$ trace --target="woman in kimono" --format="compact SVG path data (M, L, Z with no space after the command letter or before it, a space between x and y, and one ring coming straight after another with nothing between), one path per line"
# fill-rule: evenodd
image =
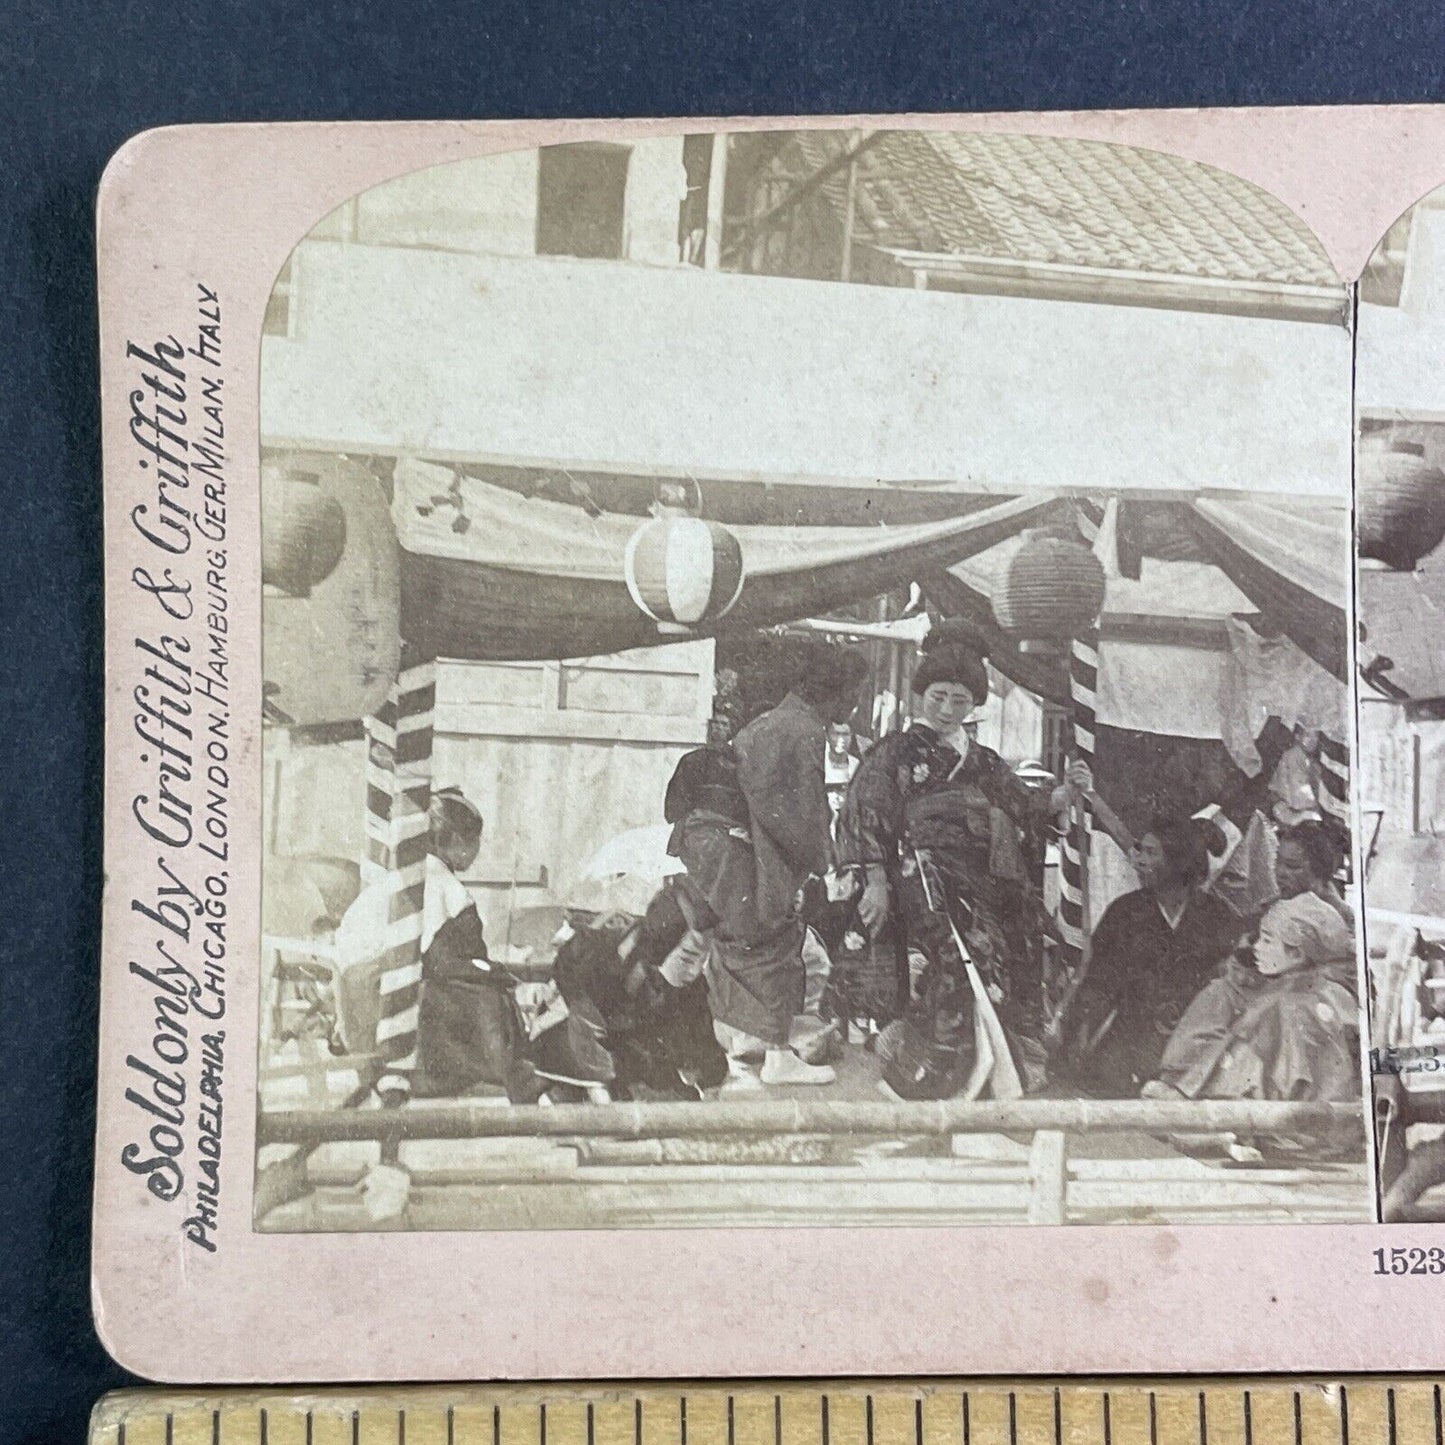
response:
M946 623L929 636L913 680L913 718L908 728L877 743L861 762L845 797L837 825L838 868L852 870L861 884L858 918L875 939L890 928L898 955L897 1016L907 1015L912 1002L908 958L914 950L929 961L920 992L932 997L946 980L957 1005L956 1033L967 1036L971 1011L960 985L962 966L952 932L956 927L1015 1045L1028 1084L1042 1084L1041 974L1030 948L1036 889L1025 859L1041 852L1033 836L1050 818L1057 798L1028 786L995 752L970 737L963 723L988 696L988 676L977 632L966 624ZM933 1014L950 1007L940 997Z
M513 980L490 962L477 908L459 877L478 857L483 827L481 815L458 789L444 789L432 794L423 906L421 985L418 1024L418 1059L429 1091L455 1096L484 1083L504 1087L511 1102L536 1102L543 1086L525 1056L526 1038L513 990Z

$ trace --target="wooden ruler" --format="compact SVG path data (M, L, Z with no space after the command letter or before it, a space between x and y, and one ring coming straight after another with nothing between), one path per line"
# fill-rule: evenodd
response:
M845 1381L678 1385L437 1387L212 1392L122 1391L104 1397L92 1416L90 1445L1444 1445L1441 1384L1433 1378L1348 1377L1337 1379L1124 1379L1090 1382Z

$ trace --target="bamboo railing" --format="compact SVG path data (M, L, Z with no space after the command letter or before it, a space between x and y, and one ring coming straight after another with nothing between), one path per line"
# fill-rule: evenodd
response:
M1095 1134L1134 1132L1190 1135L1228 1133L1306 1135L1364 1126L1363 1105L1253 1101L1193 1101L1038 1099L1006 1101L884 1101L720 1100L706 1104L659 1102L540 1106L516 1106L466 1100L416 1104L393 1110L293 1110L262 1113L258 1119L257 1143L314 1145L340 1141L586 1136L637 1139L680 1137L799 1134L877 1136L1060 1132Z

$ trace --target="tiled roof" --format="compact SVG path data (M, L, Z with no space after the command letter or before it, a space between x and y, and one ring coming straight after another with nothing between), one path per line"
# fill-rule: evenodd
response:
M860 157L855 194L855 237L878 247L1024 263L1047 263L1176 277L1336 286L1341 283L1322 247L1306 224L1271 194L1234 175L1169 154L1103 142L1025 135L942 133L903 130L885 133ZM846 132L800 132L781 156L795 174L808 174L841 152L851 140ZM840 170L824 183L823 193L839 212L845 203L846 175Z

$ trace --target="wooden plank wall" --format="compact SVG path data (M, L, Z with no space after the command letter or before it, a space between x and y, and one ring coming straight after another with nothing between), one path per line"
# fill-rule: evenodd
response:
M483 813L486 825L481 854L466 880L476 897L490 938L504 939L514 910L568 899L589 856L618 831L662 822L663 794L678 757L705 739L713 686L712 642L688 642L563 663L442 664L438 673L434 776L439 784L460 786ZM278 857L312 853L358 858L363 847L364 753L361 741L293 747L274 729L267 737L267 842Z

